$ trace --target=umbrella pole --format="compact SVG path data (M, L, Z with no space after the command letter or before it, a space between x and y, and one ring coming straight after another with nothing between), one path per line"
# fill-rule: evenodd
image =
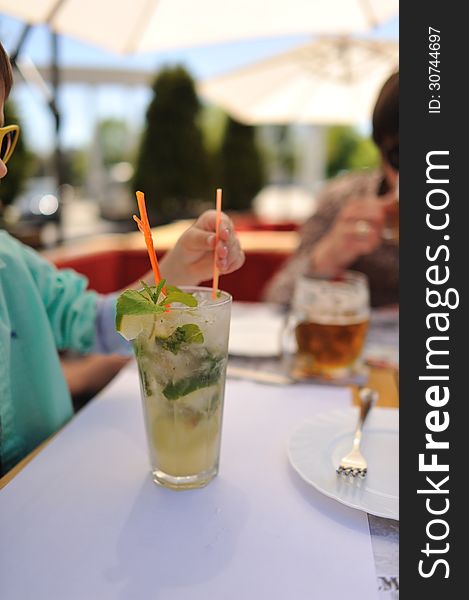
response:
M57 243L63 242L64 237L63 233L62 210L62 192L65 181L64 163L61 142L61 116L58 107L58 95L60 84L60 72L58 64L59 50L59 45L58 34L51 30L51 53L52 57L51 64L51 74L52 96L49 102L49 106L53 114L55 125L54 167L57 185L57 197L58 201L57 222Z
M17 69L17 61L18 57L27 38L31 30L32 26L28 23L23 29L15 49L10 55L10 60L13 67Z
M54 168L57 185L57 191L58 207L56 223L57 223L57 243L63 242L63 231L61 215L62 186L65 182L64 166L60 135L61 131L61 117L58 108L58 92L60 84L60 73L58 65L58 58L59 54L57 33L51 31L51 48L52 52L51 69L52 95L47 94L47 103L53 115L55 126ZM28 24L23 29L15 49L10 56L12 67L19 72L22 77L26 80L23 72L18 63L18 59L27 38L33 26Z

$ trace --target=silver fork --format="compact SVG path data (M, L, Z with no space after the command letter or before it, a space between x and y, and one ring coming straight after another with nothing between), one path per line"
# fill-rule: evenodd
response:
M352 450L342 458L336 471L337 474L355 477L365 477L367 473L367 463L360 450L360 444L362 436L362 430L364 423L371 408L376 402L379 394L373 389L364 387L360 389L359 395L360 399L360 410L359 417L354 436Z

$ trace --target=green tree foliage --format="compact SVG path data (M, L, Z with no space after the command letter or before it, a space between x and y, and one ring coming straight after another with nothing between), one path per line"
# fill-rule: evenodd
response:
M76 187L84 185L89 167L89 152L84 148L69 148L64 153L64 162L65 166L66 182Z
M165 223L177 218L191 216L195 209L195 201L208 196L209 190L209 163L198 121L200 106L195 90L194 81L187 71L181 67L163 69L157 77L153 85L154 96L147 110L145 127L138 155L133 186L145 193L153 224Z
M297 156L296 158L291 132L291 128L287 125L280 125L276 127L276 142L277 154L276 159L280 173L281 173L282 181L289 183L293 182L297 164Z
M104 166L111 166L117 163L128 160L130 155L130 136L129 129L125 121L110 118L100 121L97 126L97 132Z
M249 210L254 197L263 186L265 182L265 170L261 154L256 143L256 127L244 125L228 117L223 141L222 141L220 158L221 182L223 188L224 208L234 210Z
M26 180L29 175L33 161L33 157L27 148L24 139L24 132L21 132L14 152L8 163L8 176L2 180L0 187L0 215L2 212L2 206L6 206L12 203L15 198L20 194L24 187ZM10 100L5 104L4 113L5 124L21 124L15 107L12 101Z
M204 143L208 151L213 155L219 153L220 148L224 134L227 117L226 113L218 107L213 105L207 105L202 108L200 123L204 139Z
M373 168L377 166L379 162L379 153L372 141L367 137L362 136L355 128L344 126L335 126L328 129L326 140L327 156L327 162L326 171L327 177L332 177L341 172L351 170L366 168Z

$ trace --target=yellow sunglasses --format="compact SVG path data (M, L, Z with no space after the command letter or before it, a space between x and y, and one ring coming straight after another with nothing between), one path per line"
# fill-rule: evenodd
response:
M19 134L20 129L18 125L10 125L5 127L0 128L0 161L6 164L10 158L15 148L16 144L18 140Z

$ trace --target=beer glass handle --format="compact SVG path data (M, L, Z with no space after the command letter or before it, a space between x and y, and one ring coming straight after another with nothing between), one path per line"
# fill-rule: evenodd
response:
M292 312L286 312L283 325L280 331L280 342L279 346L280 350L280 356L284 372L290 375L292 371L294 357L297 350L295 335L296 317Z

